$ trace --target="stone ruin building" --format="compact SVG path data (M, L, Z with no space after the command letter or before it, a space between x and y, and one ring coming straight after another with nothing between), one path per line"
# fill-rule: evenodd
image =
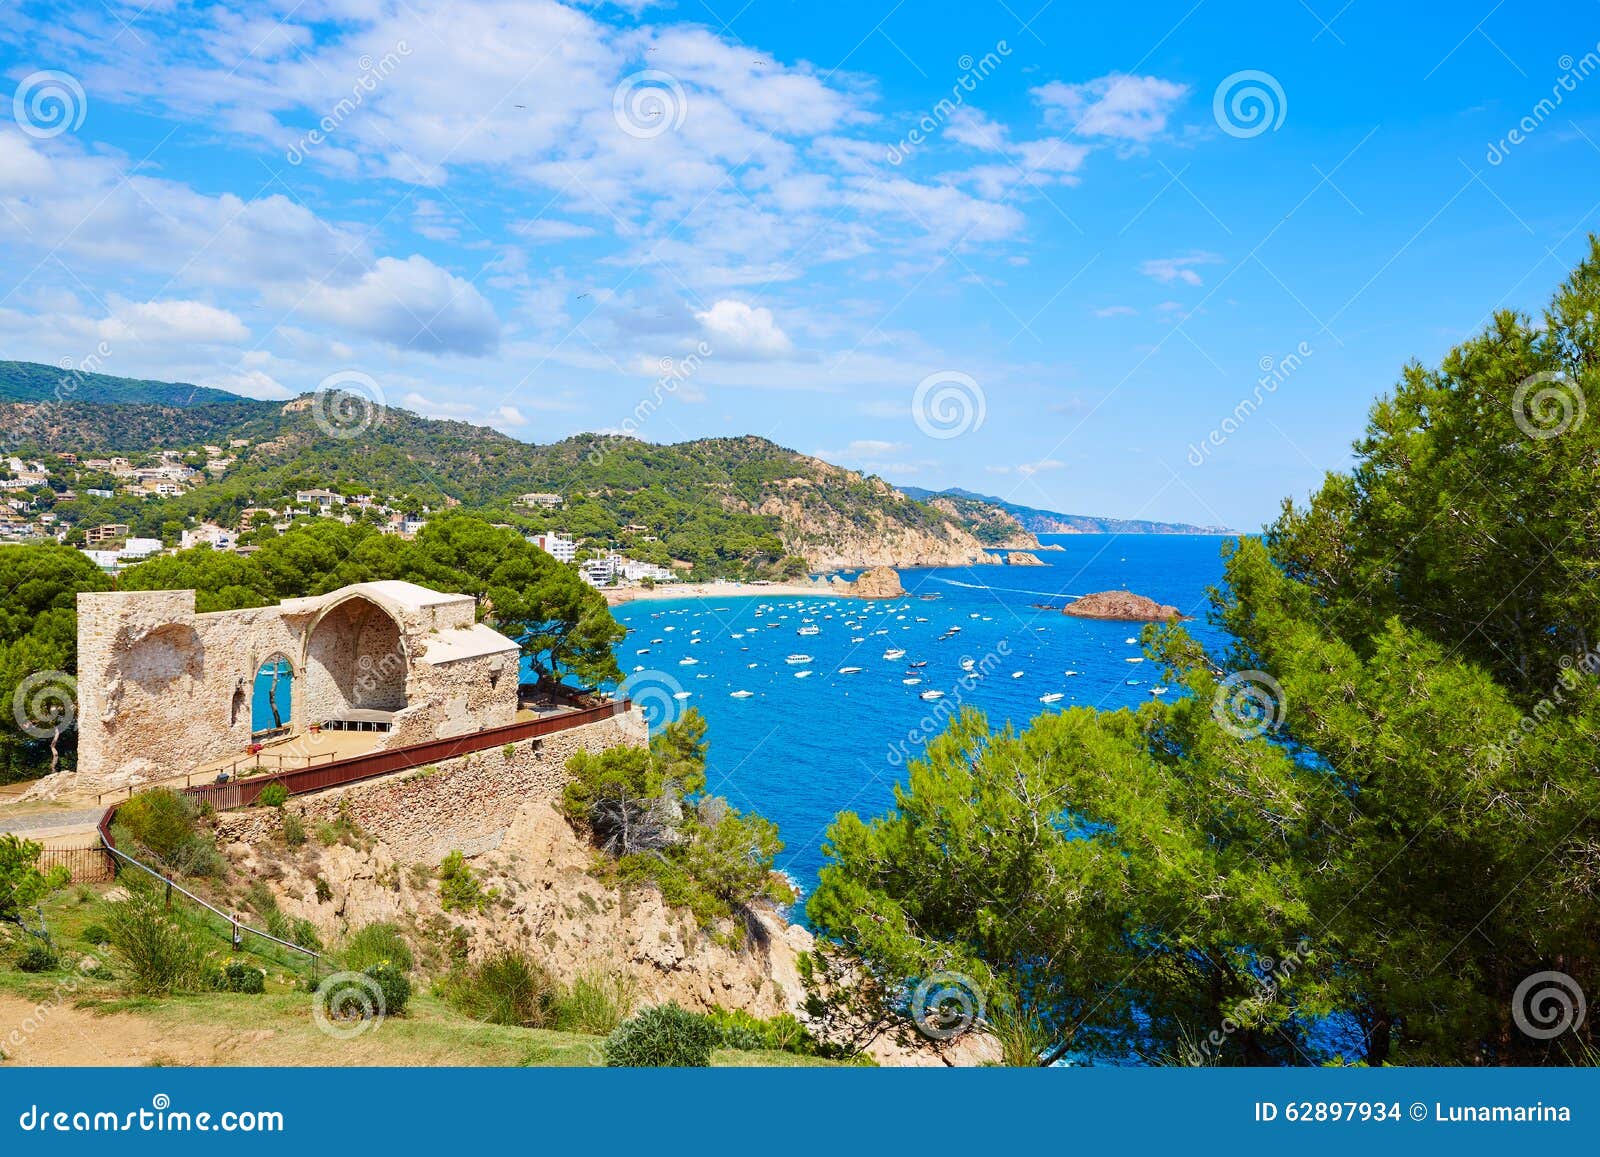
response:
M197 614L194 590L85 593L78 595L78 713L80 782L118 786L192 772L245 753L253 742L308 736L311 729L372 731L370 749L406 745L512 723L517 713L520 649L516 642L475 620L475 601L470 595L441 593L405 581L378 581L258 608ZM252 719L258 673L265 669L286 672L287 694L269 735Z

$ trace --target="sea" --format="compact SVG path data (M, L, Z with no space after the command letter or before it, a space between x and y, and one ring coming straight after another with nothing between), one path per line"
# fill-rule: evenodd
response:
M1024 727L1037 715L1070 707L1135 708L1157 694L1172 694L1138 643L1142 624L1077 619L1059 610L1076 595L1121 588L1177 607L1192 619L1187 628L1209 648L1225 649L1228 637L1208 621L1208 590L1222 581L1224 538L1215 535L1041 535L1043 567L993 566L901 570L906 597L881 602L818 596L754 596L638 601L614 609L629 634L616 650L626 693L639 702L654 731L694 706L708 720L708 791L777 822L786 847L776 864L810 894L823 863L822 841L836 814L849 809L866 818L889 811L908 762L962 705L978 709L993 727Z

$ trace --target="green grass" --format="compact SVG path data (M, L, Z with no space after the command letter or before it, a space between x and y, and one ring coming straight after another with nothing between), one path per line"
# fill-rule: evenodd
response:
M64 984L72 984L63 1003L75 1011L114 1021L121 1034L164 1049L150 1063L173 1064L210 1063L275 1066L589 1066L601 1064L603 1036L486 1024L461 1014L418 984L405 1017L392 1017L352 1040L339 1040L320 1031L312 1016L312 996L298 985L303 969L286 967L266 953L247 954L268 969L266 994L195 993L156 998L133 995L121 975L108 980L78 974L78 961L95 951L80 941L83 928L104 921L104 903L99 892L71 888L52 895L44 905L47 924L61 956L62 969L29 975L11 968L9 947L0 959L0 995L39 1004L60 1000ZM730 1067L815 1065L831 1063L780 1052L721 1050L714 1054L713 1065ZM208 915L205 926L220 952L228 949L227 922ZM212 1045L218 1041L234 1041L217 1062L194 1059L218 1055ZM102 957L117 974L124 970L112 952ZM272 947L285 958L296 955Z

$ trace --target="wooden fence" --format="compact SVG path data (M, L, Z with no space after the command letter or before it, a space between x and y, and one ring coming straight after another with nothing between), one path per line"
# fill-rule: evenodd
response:
M39 868L47 871L56 867L66 867L72 883L92 883L109 882L115 878L115 859L101 844L75 848L47 848L40 853Z

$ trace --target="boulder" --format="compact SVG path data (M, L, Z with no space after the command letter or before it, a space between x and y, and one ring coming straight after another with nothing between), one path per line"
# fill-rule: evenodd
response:
M1006 555L1006 564L1014 566L1043 566L1048 565L1035 555L1025 551L1012 551Z
M891 599L903 597L906 593L897 570L887 567L875 567L861 574L852 585L852 592L856 597L868 599Z
M1126 591L1106 591L1086 595L1063 608L1065 614L1079 617L1110 620L1148 622L1185 618L1175 606L1160 604L1149 598Z

